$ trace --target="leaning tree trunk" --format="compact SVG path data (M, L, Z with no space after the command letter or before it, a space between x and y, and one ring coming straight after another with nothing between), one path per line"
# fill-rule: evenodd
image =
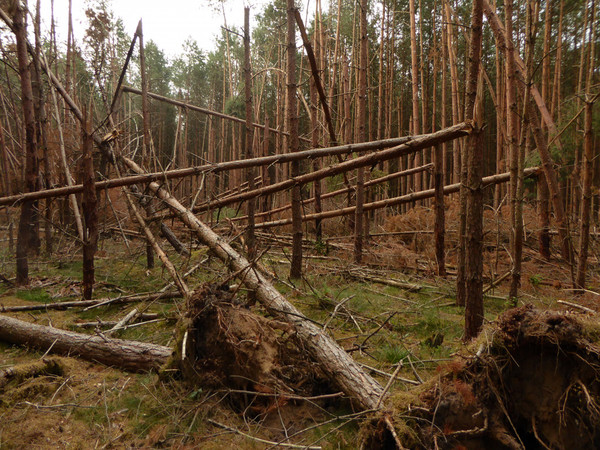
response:
M134 372L145 372L158 369L166 363L172 352L172 348L159 345L140 342L106 338L102 336L88 335L30 323L0 315L0 340L4 342L36 348L45 351L50 350L54 353L80 357L86 360L96 362Z
M203 223L189 210L184 207L156 182L151 182L149 187L168 207L172 209L185 224L197 234L198 238L214 252L241 280L246 287L255 293L256 299L266 307L272 315L286 321L290 324L309 352L321 366L324 372L347 394L358 401L363 408L368 409L379 407L380 399L384 393L382 387L369 375L331 338L312 322L306 320L300 312L284 298L260 272L252 267L251 263L237 252L224 240ZM142 169L131 160L123 158L124 163L134 172L143 173Z

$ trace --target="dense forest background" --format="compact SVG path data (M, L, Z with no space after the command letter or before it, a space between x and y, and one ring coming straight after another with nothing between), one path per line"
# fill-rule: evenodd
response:
M368 2L367 141L412 134L417 115L418 133L432 132L463 118L471 4L421 0L415 9L418 82L418 112L412 109L410 12L408 2ZM576 116L583 103L587 74L591 73L591 89L597 89L599 52L593 50L598 45L597 22L593 15L594 2L564 1L533 2L535 12L532 80L539 88L559 130L563 149L553 146L553 157L560 170L560 180L569 192L577 188L569 176L577 171L581 159L583 116ZM242 118L244 114L243 47L240 30L224 31L211 52L203 52L193 40L185 41L180 55L170 59L153 41L146 42L146 62L150 92ZM95 117L104 118L132 37L111 11L109 1L90 1L86 12L88 24L82 41L56 42L52 34L41 36L40 46L52 69L78 100L94 99ZM311 38L331 107L339 143L355 142L358 127L355 118L357 106L359 2L342 1L314 4L306 14ZM151 132L161 166L170 168L211 161L239 159L241 150L241 126L155 101L151 102ZM257 17L252 39L254 122L285 130L285 43L286 1L275 1L258 11L251 11ZM486 175L507 170L505 143L497 119L503 85L503 59L489 26L484 26L482 52L484 120L487 126L484 147ZM20 94L13 36L5 32L2 37L3 76L2 81L3 128L7 155L3 156L3 194L18 192L22 167L20 115L17 111ZM310 68L301 51L298 57L299 114L301 135L310 137ZM141 98L123 96L117 128L128 131L141 130ZM526 2L516 2L513 13L514 41L520 55L526 55ZM140 86L138 57L134 56L124 84ZM446 182L457 182L456 158L446 151ZM258 142L255 148L270 152L285 152L285 140L276 135L265 150ZM329 145L324 122L319 119L319 145ZM527 151L527 166L540 164L535 151ZM49 135L50 155L54 156L57 137ZM59 173L41 177L56 185ZM236 186L234 178L222 180L225 188ZM73 140L65 139L70 154L75 151ZM45 99L49 94L42 76L42 91ZM132 147L138 141L132 132L132 141L125 144ZM430 151L425 153L424 161L431 161ZM391 186L391 195L396 195L398 187ZM502 4L498 5L500 16L505 12ZM57 119L50 113L50 125Z

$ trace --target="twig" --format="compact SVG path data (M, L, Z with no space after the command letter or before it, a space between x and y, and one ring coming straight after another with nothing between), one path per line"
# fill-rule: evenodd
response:
M114 327L106 331L105 334L108 336L113 333L119 329L121 329L127 324L133 320L138 313L138 312L137 308L134 308L119 321L117 323Z
M508 277L511 273L511 271L509 271L497 279L493 281L490 285L483 290L483 294L484 294L491 290L495 287L501 282Z
M390 374L381 370L365 364L363 363L359 363L361 366L374 372L379 374L390 378L393 377L393 374ZM396 380L409 384L416 385L422 384L417 381L411 380L396 376Z
M397 446L400 450L408 450L403 446L402 446L401 442L393 425L389 417L389 415L386 415L384 419L384 423L385 422L388 429L392 435Z
M34 407L34 408L39 409L48 409L59 408L68 407L87 408L94 409L97 407L95 406L91 406L81 405L69 403L65 404L49 405L40 405L32 403L28 401L23 401L25 402L20 402L16 404L23 404Z
M306 446L293 444L281 443L266 440L250 435L239 430L220 423L215 421L211 419L207 419L208 422L214 425L227 430L243 436L255 441L267 444L272 445L290 448L306 449L313 450L319 450L323 447L319 446Z
M355 295L352 295L342 300L341 302L337 303L332 313L327 321L324 325L323 328L323 332L325 332L329 324L333 319L337 313L338 311L346 302L355 297Z
M339 392L330 394L326 394L315 396L310 396L306 397L293 394L281 393L268 393L253 391L243 390L229 389L225 392L232 393L237 393L246 394L264 397L283 397L291 400L310 401L333 398L341 397L345 394L343 392Z
M377 402L376 407L377 408L379 408L387 392L388 391L398 375L398 374L402 367L402 363L398 363L396 369L388 381L388 382L384 388Z
M124 330L137 327L154 323L156 323L168 320L169 319L163 318L157 318L159 319L147 320L149 321L140 322L133 324L128 324L121 327L116 327L112 330L115 331Z
M590 308L570 302L561 300L557 300L557 303L565 305L571 307L579 309L592 314L595 315L596 311Z
M421 385L423 382L421 378L415 368L410 357L410 355L407 355L407 358L415 376Z
M383 323L381 323L379 327L373 332L365 338L360 346L364 346L368 340L380 331L389 321L393 317L397 314L397 311L393 311Z

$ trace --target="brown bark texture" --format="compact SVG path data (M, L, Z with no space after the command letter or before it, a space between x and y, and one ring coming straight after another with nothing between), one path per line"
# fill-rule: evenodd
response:
M98 233L98 223L97 200L96 190L94 186L95 180L93 158L92 152L93 146L91 116L86 117L86 127L82 131L82 174L84 191L83 192L82 205L84 220L83 263L83 297L86 301L92 298L94 282L95 282L94 263L94 257L97 249ZM91 114L93 108L90 108L88 114Z
M296 69L295 14L296 8L294 0L287 0L287 101L288 127L290 135L289 140L289 152L294 153L299 151L298 129L299 121L297 108L296 89ZM302 239L303 235L302 226L301 191L300 185L294 184L291 190L292 218L292 234L293 238L290 271L290 278L295 279L299 279L302 275ZM292 161L290 175L297 178L300 174L300 165L299 161Z
M465 289L466 293L465 304L465 339L471 339L477 336L483 324L483 200L482 183L483 161L483 133L477 124L474 131L467 139L465 163L467 171L466 182L466 190L461 188L461 198L464 191L466 195L466 233L465 237L466 251ZM482 42L482 27L483 17L482 0L473 0L471 31L471 40L469 50L469 67L467 79L465 110L465 116L467 120L475 117L474 111L476 103Z
M363 408L368 409L375 407L383 393L383 388L370 376L331 338L313 323L303 318L299 311L284 298L261 273L250 264L248 260L237 252L221 237L204 224L190 211L183 206L156 182L151 182L149 187L168 207L172 209L185 224L196 233L199 239L213 251L241 280L245 286L255 293L257 299L272 315L289 323L302 341L308 351L321 366L323 370L343 391L356 400ZM139 173L143 171L132 161L124 158L124 162L132 171Z
M249 23L250 11L250 7L245 7L244 12L244 64L245 96L245 113L246 117L245 126L245 152L244 159L249 159L253 157L254 128L252 125L253 114L252 87L252 78L250 58L250 27ZM255 215L256 203L254 199L250 199L247 204L247 213L246 244L248 255L250 261L254 260L256 253L256 242L254 232ZM246 180L249 190L255 189L255 171L253 167L246 168Z
M89 361L96 362L134 372L145 372L159 369L165 363L172 353L171 348L159 345L118 339L110 339L103 336L88 335L30 323L5 316L0 316L0 340L8 343L33 347L46 352L49 348L54 353L80 357Z
M21 99L25 128L25 191L32 192L39 190L39 180L38 176L39 164L39 158L37 146L35 113L34 108L31 76L27 54L27 33L24 9L19 2L16 7L13 21L21 86ZM21 207L18 231L16 257L16 284L21 285L29 284L28 255L31 245L36 239L33 235L37 230L36 222L37 201L25 201Z
M174 179L211 173L218 173L235 169L259 166L268 166L276 164L282 164L292 161L347 154L354 152L362 153L373 150L379 150L392 147L409 142L422 136L405 136L398 138L393 138L377 141L306 150L292 154L288 153L254 158L247 160L238 160L207 164L181 169L135 175L96 182L96 190L109 189L154 181ZM22 194L17 194L0 198L0 206L7 205L15 206L25 201L64 196L83 192L83 185L66 186ZM195 211L200 210L195 207Z

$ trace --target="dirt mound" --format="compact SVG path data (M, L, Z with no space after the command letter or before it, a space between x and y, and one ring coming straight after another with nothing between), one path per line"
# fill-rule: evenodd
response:
M393 414L402 437L403 445L412 448L429 448L504 449L528 448L579 449L600 448L600 348L596 343L600 335L598 324L581 323L572 316L550 311L541 312L528 306L510 310L502 315L495 326L486 330L477 344L475 356L462 361L455 361L442 370L437 378L410 395L392 399L397 412ZM379 422L375 420L365 429L366 448L394 448L393 441Z
M236 408L247 411L249 406L259 414L275 406L279 407L293 397L319 394L329 385L317 365L307 358L305 352L287 324L268 319L253 312L238 301L233 293L214 284L207 284L190 296L184 320L178 325L178 342L174 359L186 380L200 386L215 389L229 389Z

